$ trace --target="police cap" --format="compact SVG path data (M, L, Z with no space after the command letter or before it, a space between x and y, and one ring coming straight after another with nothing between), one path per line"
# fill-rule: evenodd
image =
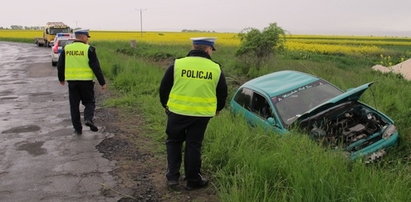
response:
M214 46L214 45L216 38L217 37L198 37L194 38L191 38L191 39L193 43L193 45L206 45L211 46L213 51L215 51L216 50Z
M80 30L75 30L74 33L76 35L81 34L85 35L90 38L89 31L89 29L78 29Z

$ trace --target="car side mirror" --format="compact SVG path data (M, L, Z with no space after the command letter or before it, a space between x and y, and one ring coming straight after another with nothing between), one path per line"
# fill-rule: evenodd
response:
M269 117L268 116L267 121L270 125L272 125L276 127L280 127L277 123L273 117Z
M276 123L274 119L275 118L269 117L268 116L267 121L268 123L272 125L276 125Z

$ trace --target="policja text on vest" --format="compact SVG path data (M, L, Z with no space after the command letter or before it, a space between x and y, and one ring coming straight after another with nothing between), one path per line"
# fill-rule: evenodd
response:
M212 72L208 72L192 70L187 70L183 69L181 72L181 77L194 78L198 78L203 79L212 80Z

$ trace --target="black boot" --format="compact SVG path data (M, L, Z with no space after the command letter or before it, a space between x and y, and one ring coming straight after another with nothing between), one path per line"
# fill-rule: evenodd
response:
M186 190L190 191L193 190L203 188L208 186L209 181L207 179L203 178L200 179L202 180L192 181L187 181Z
M92 121L88 120L86 120L85 123L86 126L90 127L90 130L94 132L97 132L98 131L98 127L94 125L94 123Z

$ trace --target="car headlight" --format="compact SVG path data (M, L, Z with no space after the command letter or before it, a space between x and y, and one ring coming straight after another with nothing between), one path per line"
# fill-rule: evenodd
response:
M392 136L392 134L396 133L397 131L396 127L394 125L390 124L391 125L388 125L386 129L384 131L382 135L382 138L387 139Z

